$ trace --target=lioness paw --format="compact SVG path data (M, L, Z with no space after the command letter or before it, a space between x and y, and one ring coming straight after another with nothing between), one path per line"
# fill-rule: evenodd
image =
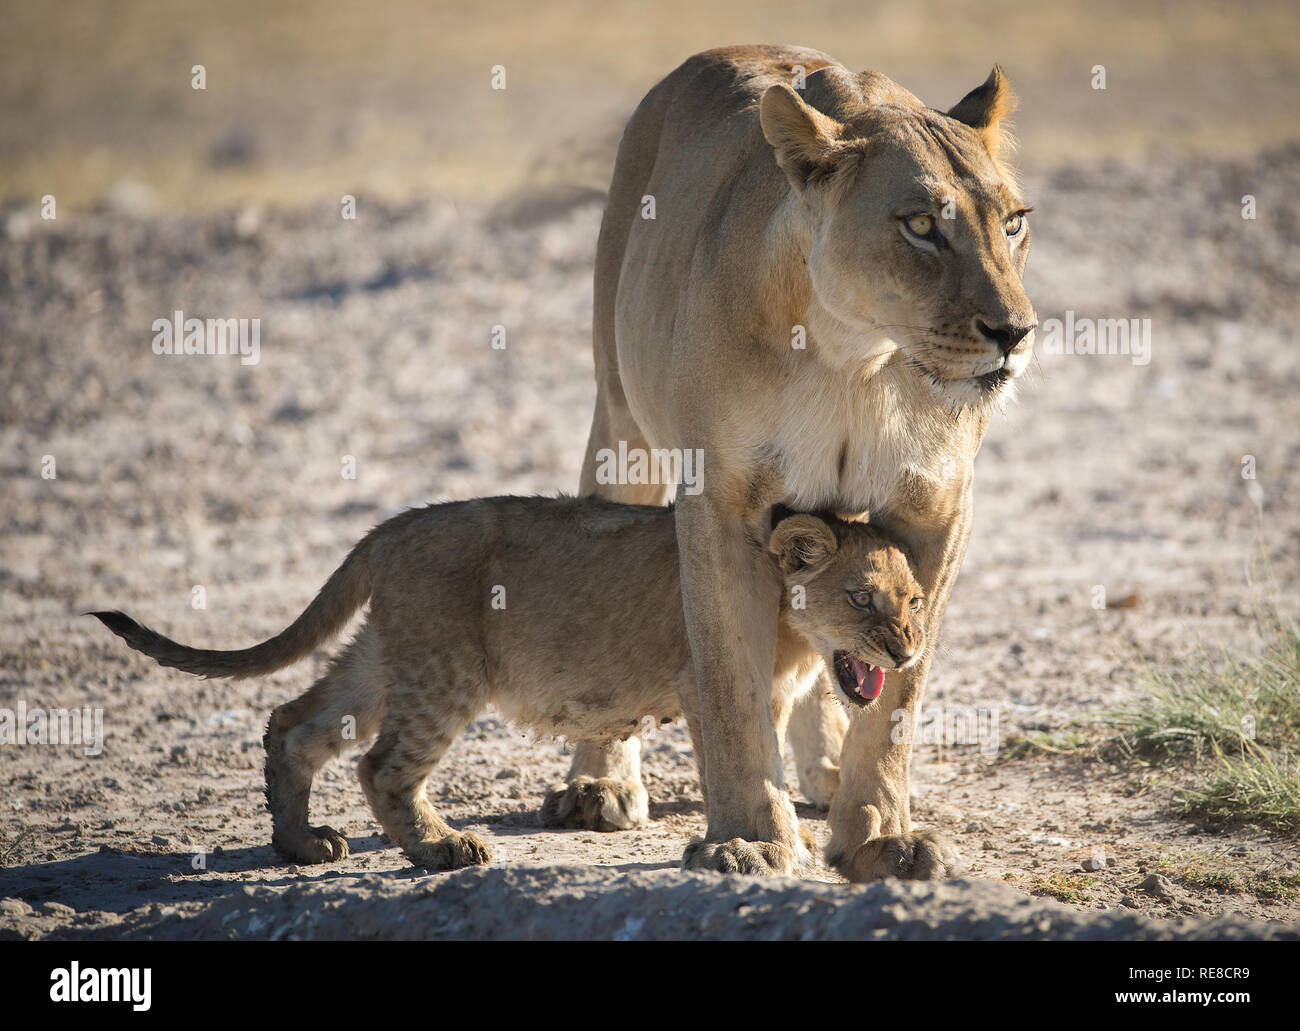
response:
M909 834L887 836L871 839L863 843L848 858L828 856L828 862L852 882L864 882L887 878L923 880L941 880L957 876L963 872L963 864L947 839L932 832L914 832Z
M304 828L296 832L275 833L272 842L274 848L287 858L303 864L318 864L338 861L349 857L349 847L346 839L330 826Z
M485 842L472 832L451 833L440 839L421 842L413 848L405 851L414 865L437 871L448 871L476 865L488 865L491 861L491 852Z
M737 838L724 842L709 842L696 838L691 841L684 854L680 869L764 876L777 876L792 875L799 861L795 851L779 843L767 841L753 841Z
M607 832L640 828L648 822L648 796L643 786L637 781L581 776L566 784L558 785L547 794L540 812L541 821L545 826L593 830Z

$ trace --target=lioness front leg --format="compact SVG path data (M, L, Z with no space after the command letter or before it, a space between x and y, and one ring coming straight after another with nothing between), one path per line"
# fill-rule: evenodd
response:
M970 475L954 506L946 512L933 512L928 527L888 518L880 520L909 542L917 578L927 595L927 646L921 661L904 671L887 673L880 697L871 705L852 714L841 754L840 783L828 815L832 836L825 855L827 862L853 883L891 877L907 879L944 879L961 873L962 865L951 845L937 833L912 831L910 816L910 767L914 728L947 602L963 559L970 532Z
M547 794L541 809L541 822L547 826L609 831L628 830L644 826L648 820L648 796L640 778L640 741L633 737L625 741L594 742L586 741L577 743L566 783L557 785Z
M844 744L840 786L830 809L831 842L826 851L827 862L853 883L888 878L931 880L945 879L961 872L960 860L949 842L937 833L913 831L910 818L909 782L913 718L916 706L906 700L919 698L919 690L912 694L901 682L910 673L888 674L880 702L853 715Z
M765 550L756 543L764 535L740 518L722 513L705 494L693 497L680 492L677 522L685 619L692 652L699 695L699 723L707 801L706 838L692 841L683 857L682 869L774 875L790 874L808 859L785 783L772 706L772 681L781 581Z

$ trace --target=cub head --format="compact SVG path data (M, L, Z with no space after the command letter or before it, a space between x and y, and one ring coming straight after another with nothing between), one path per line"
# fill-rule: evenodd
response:
M825 360L848 369L861 369L894 354L903 373L917 378L952 407L989 404L1029 363L1037 318L1021 284L1029 247L1028 209L1004 160L1008 147L1005 121L1016 101L1001 68L946 113L930 109L883 75L831 67L810 74L801 93L783 84L770 86L760 102L761 127L778 163L801 200L808 246L806 261L814 300L810 329Z
M773 529L768 548L777 557L786 582L784 618L795 632L820 653L848 702L866 707L882 693L885 670L907 668L919 660L925 645L925 598L901 549L874 527L802 514L782 518Z

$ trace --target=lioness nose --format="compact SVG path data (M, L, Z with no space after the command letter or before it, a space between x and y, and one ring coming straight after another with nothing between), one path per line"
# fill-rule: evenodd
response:
M909 647L896 647L892 645L886 647L895 664L901 666L911 659L915 653L913 649Z
M1036 324L1022 325L1008 325L997 327L991 327L981 319L977 317L974 321L976 331L986 339L998 346L1004 356L1013 352L1025 337L1036 328Z

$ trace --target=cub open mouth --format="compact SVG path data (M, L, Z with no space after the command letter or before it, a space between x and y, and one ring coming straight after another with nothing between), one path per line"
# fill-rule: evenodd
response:
M835 651L833 658L833 665L836 678L843 693L855 705L864 706L875 700L882 692L884 681L884 668L863 662L844 651Z

